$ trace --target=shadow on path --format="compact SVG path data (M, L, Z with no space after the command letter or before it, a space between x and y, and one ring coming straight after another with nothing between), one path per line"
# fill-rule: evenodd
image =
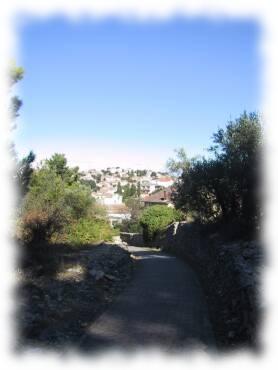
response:
M198 280L194 272L183 261L153 249L134 247L128 249L137 260L137 265L132 282L117 298L114 302L87 330L80 343L80 349L85 352L100 351L111 349L126 351L142 349L158 348L168 352L176 352L182 350L196 349L205 351L210 350L215 350L215 343L204 297Z

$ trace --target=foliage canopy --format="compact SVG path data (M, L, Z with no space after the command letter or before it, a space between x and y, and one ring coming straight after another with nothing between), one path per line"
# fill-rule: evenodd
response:
M79 183L77 169L68 167L65 156L60 154L55 154L38 169L32 175L29 190L24 199L21 214L22 238L27 242L35 244L41 241L50 241L54 238L56 242L59 241L88 243L90 238L91 243L95 242L101 236L111 238L111 228L106 219L106 215L102 208L95 204L91 196L91 189L86 185ZM88 231L90 224L92 228L91 232Z
M244 112L237 120L228 122L226 129L220 129L212 136L213 144L209 149L213 156L209 159L199 158L192 159L187 167L183 171L176 184L176 190L174 194L174 200L176 207L188 213L194 214L196 219L205 222L219 220L238 223L246 231L252 231L257 228L260 215L259 189L260 181L259 175L260 163L260 157L262 146L262 127L259 115L255 113L248 114Z
M175 221L180 221L182 218L182 214L177 210L173 208L162 205L153 205L155 206L150 206L144 209L139 219L141 225L143 229L143 237L146 242L154 240L157 234L165 228L170 224Z

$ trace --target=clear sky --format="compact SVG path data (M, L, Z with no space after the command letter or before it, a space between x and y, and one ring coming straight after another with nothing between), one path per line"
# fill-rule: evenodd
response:
M20 112L15 140L18 153L25 154L32 148L40 160L56 152L65 153L71 165L79 165L82 169L111 166L162 168L175 148L184 147L189 155L205 154L204 149L210 145L212 133L226 124L228 120L238 117L243 111L258 111L260 107L260 61L257 47L260 34L258 26L252 21L234 20L212 21L201 18L174 18L170 20L145 22L111 19L98 20L88 19L75 22L62 17L39 19L30 19L21 26L19 34L19 64L23 66L26 72L24 79L19 83L19 94L25 102Z

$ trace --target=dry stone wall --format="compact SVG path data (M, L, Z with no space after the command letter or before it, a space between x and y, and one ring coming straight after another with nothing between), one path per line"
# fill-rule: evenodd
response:
M120 235L121 240L129 245L136 246L143 246L144 244L142 235L139 233L133 233L121 232Z
M258 334L261 314L260 309L259 283L260 277L260 270L263 260L261 247L258 242L252 241L247 242L239 241L231 243L224 243L217 234L204 233L202 226L191 223L178 222L172 224L152 242L152 246L158 246L168 253L174 254L185 260L196 272L203 287L207 300L211 319L219 346L228 349L242 347L257 349L259 345ZM133 245L144 245L142 238L131 236L126 242ZM137 243L133 244L135 239Z

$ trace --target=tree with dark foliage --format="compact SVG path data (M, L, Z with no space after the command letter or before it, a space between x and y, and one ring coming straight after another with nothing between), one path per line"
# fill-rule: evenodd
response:
M28 155L20 160L18 160L13 142L10 147L10 152L15 162L15 181L17 186L19 190L20 200L27 193L29 184L33 170L32 165L35 159L35 154L31 150ZM13 124L11 128L12 130L16 128L15 120L19 115L19 111L23 103L21 99L17 96L13 96L11 99L10 108L11 120ZM24 73L24 69L13 64L12 65L9 72L10 85L12 86L19 81L23 79Z
M18 186L19 186L21 194L20 194L22 197L27 193L33 170L32 166L31 166L35 159L35 155L32 150L27 156L22 159L17 163L16 180Z
M259 223L260 210L259 193L259 177L260 157L262 145L262 129L261 120L258 114L254 113L247 114L245 111L237 120L228 122L226 129L219 129L213 136L213 144L208 150L213 154L213 158L209 159L204 158L191 160L187 168L184 169L176 184L176 190L174 194L174 200L176 207L192 214L202 222L221 220L225 222L234 222L240 224L243 230L247 233L255 230Z

